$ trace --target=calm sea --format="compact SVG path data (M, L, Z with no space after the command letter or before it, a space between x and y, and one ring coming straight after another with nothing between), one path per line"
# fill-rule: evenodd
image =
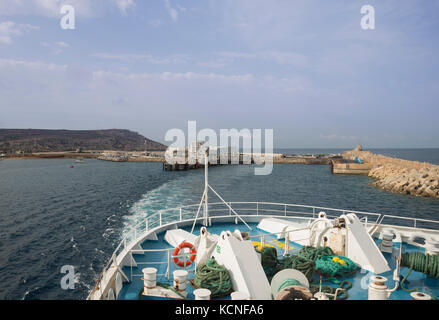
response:
M19 160L21 161L0 161L0 284L0 299L85 299L99 273L126 231L138 221L160 209L171 208L186 204L198 203L203 189L204 178L202 170L182 172L163 172L161 163L115 163L89 159L83 164L74 164L72 160ZM439 220L439 200L413 197L382 192L368 185L372 181L366 176L331 175L328 166L288 165L275 165L272 174L268 176L254 176L254 166L225 166L211 168L209 177L211 185L228 201L259 201L292 203L366 211ZM380 149L376 152L413 160L427 161L439 164L439 149ZM63 265L73 265L77 273L75 290L61 290L60 281L63 275L59 271ZM335 149L289 149L291 153L301 154L305 153L322 154L341 152Z

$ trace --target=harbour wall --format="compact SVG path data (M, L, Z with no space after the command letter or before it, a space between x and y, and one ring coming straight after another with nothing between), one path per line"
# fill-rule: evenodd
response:
M350 159L359 158L371 164L372 167L368 175L375 180L372 185L382 190L395 193L415 196L426 197L439 198L439 166L424 162L413 161L394 158L372 153L368 151L351 150L343 153L343 158Z

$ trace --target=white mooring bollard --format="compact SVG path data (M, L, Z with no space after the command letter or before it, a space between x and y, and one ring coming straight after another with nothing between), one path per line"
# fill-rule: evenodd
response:
M156 279L157 269L155 268L144 268L142 271L144 275L143 279L144 281L144 287L151 289L156 287Z
M386 283L387 282L387 278L380 276L375 276L371 277L371 281L372 280L369 285L368 296L368 300L388 300L391 294L397 287L391 290L388 287Z
M414 292L410 293L411 297L415 300L432 300L432 297L429 295L422 292Z
M173 272L174 280L174 287L177 291L181 292L185 292L186 290L186 282L188 274L188 272L184 270L176 270Z
M194 290L195 300L210 300L211 292L210 290L201 288L202 289L198 289Z
M248 293L236 291L236 292L231 293L231 300L249 300L250 297Z

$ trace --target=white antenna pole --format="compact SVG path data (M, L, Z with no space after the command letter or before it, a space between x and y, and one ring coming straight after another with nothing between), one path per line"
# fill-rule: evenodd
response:
M204 196L205 203L204 210L205 224L207 227L208 223L208 216L209 218L208 209L208 190L209 186L208 181L208 151L206 148L205 157L205 187Z

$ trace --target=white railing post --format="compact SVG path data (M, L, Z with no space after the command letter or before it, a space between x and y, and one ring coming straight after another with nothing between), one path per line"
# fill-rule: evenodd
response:
M166 275L169 281L170 277L170 252L168 249L167 254L167 266Z
M313 207L313 220L315 217L315 207Z
M284 255L285 256L287 255L290 249L289 248L289 232L287 231L285 235L285 240Z
M146 218L145 221L145 231L146 233L149 229L149 225L148 220L150 219Z
M284 216L287 216L287 206L285 203L284 208Z
M418 220L414 219L414 228L418 228L415 226L417 225L417 221Z
M126 249L127 245L127 241L125 236L123 240L124 249Z

